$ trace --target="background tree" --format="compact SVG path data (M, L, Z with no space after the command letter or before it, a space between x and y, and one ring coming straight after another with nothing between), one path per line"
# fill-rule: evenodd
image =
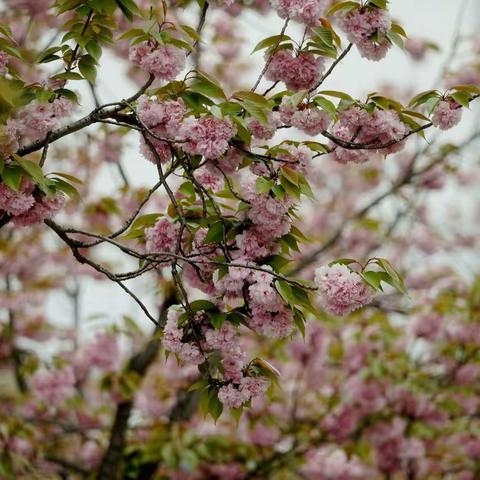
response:
M473 252L479 239L475 219L462 212L462 197L471 213L478 177L478 125L465 135L443 135L468 117L480 93L479 40L461 32L466 3L461 3L450 52L438 79L432 74L432 90L407 93L369 84L362 99L334 87L343 65L355 51L366 60L365 69L400 47L417 62L439 49L431 40L411 38L389 12L387 0L333 2L326 0L214 3L109 0L7 1L2 7L0 32L0 269L2 273L0 349L1 373L0 478L195 479L474 479L480 474L479 391L479 287ZM113 305L124 294L138 307L142 318L123 315L94 335L84 336L82 306L90 301ZM254 12L280 17L278 33L252 45L239 23ZM71 301L71 318L55 324L47 306L62 293ZM91 279L117 285L108 298L91 298ZM140 172L125 167L125 162L150 162L148 184L143 184ZM460 211L435 209L449 188ZM107 102L97 83L97 72L106 76L113 100ZM128 70L122 83L106 68L122 63ZM117 94L127 80L133 85L128 95ZM252 56L243 55L244 45L251 46ZM87 94L95 106L88 112ZM137 143L138 155L128 148Z

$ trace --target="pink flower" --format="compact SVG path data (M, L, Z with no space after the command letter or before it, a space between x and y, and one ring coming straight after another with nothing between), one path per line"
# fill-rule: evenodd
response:
M179 131L178 140L185 141L181 146L186 153L191 154L203 155L206 159L216 159L223 155L229 147L228 143L235 134L236 130L231 120L228 118L222 120L212 116L205 116L198 119L193 117L189 117L183 121Z
M270 0L273 7L281 18L289 18L310 25L314 25L318 24L321 17L325 15L328 5L328 1L324 0Z
M6 125L0 125L0 154L4 154L8 155L17 151L19 147L18 140L19 126L18 128L17 122L9 120Z
M132 47L130 50L129 59L142 69L162 80L173 80L185 68L186 56L184 51L177 47L171 44L152 46L146 43L142 43Z
M287 145L282 145L282 149L286 150L290 153L286 154L283 153L278 157L290 163L286 164L293 169L304 174L308 172L312 159L312 155L311 150L303 145L296 147L293 145L285 144Z
M350 163L350 162L358 164L367 162L369 159L368 150L349 149L343 148L331 142L331 151L330 155L331 159L339 163L344 164ZM341 140L351 142L354 137L354 135L350 129L346 126L339 123L333 127L332 132L333 135Z
M7 0L11 8L14 9L26 10L29 14L34 15L44 13L49 9L50 4L50 0Z
M119 352L117 339L113 334L105 333L100 333L96 335L95 339L83 347L80 354L81 367L91 368L92 367L96 367L102 370L107 370L113 368L117 363Z
M149 128L152 134L147 133L149 145L141 135L140 151L145 158L153 163L157 163L157 157L152 150L152 146L162 162L167 162L171 159L173 141L177 135L180 124L186 111L185 106L182 99L174 101L170 100L159 102L144 95L139 98L136 111L139 119L143 123Z
M265 311L274 312L283 308L284 302L273 286L273 276L269 273L261 271L255 271L252 275L252 279L253 283L248 287L249 298L250 304L252 308L261 309Z
M10 59L10 56L5 52L0 50L0 75L5 75L7 72L8 71L7 66Z
M283 201L265 194L259 194L255 193L251 186L246 186L245 198L251 202L251 207L247 212L247 216L258 229L257 234L269 240L280 237L289 232L291 223L287 215L290 204L289 200Z
M223 188L224 184L224 178L220 170L216 169L208 164L196 170L195 171L194 175L196 179L202 186L215 192L219 191Z
M268 115L268 123L266 124L261 123L260 121L254 118L249 118L247 121L247 125L249 130L253 137L259 139L263 140L267 140L272 139L275 134L276 130L280 124L280 121L276 112L270 112Z
M250 275L251 274L250 269L237 266L230 266L228 269L228 273L220 278L218 278L218 270L215 272L213 280L216 288L218 292L230 295L240 295L245 282ZM237 259L235 263L239 265L242 264L249 265L241 259Z
M432 313L415 317L412 323L412 330L413 334L419 337L424 338L428 340L432 340L438 337L442 330L443 320L441 316Z
M43 195L37 197L34 205L28 210L20 214L13 217L12 222L17 225L22 226L26 226L41 223L46 219L53 218L62 207L65 201L65 197L63 193L58 193L51 197Z
M21 133L32 139L42 138L50 131L58 127L61 119L69 116L73 110L73 103L63 97L47 103L40 103L36 99L20 111L17 123Z
M331 143L332 150L331 155L332 159L340 163L347 163L349 162L360 163L367 161L369 157L368 152L373 151L384 154L389 154L397 152L404 148L404 141L402 141L409 132L408 128L401 120L397 113L393 110L376 110L370 115L365 111L358 107L351 107L340 113L340 120L333 128L332 133L336 138L348 142L359 144L382 145L392 144L383 148L366 150L345 148L338 146L333 140Z
M104 449L95 441L89 440L83 444L78 453L80 461L89 469L95 469L100 463L102 459L104 453Z
M161 126L166 128L168 135L175 136L177 130L186 112L186 108L182 99L175 100L169 100L160 102L143 94L138 100L136 112L140 120L148 127L156 127Z
M246 400L244 394L233 385L234 384L229 383L229 384L221 387L218 392L218 398L222 404L230 408L239 408Z
M427 46L426 42L420 39L416 38L407 38L405 41L405 49L410 55L413 60L417 61L421 61L425 56L427 50Z
M172 223L166 218L162 218L157 221L153 227L150 227L145 230L146 244L146 251L150 253L171 252L175 251L180 231L180 225L178 222ZM168 255L165 259L169 259Z
M35 203L35 199L32 194L34 187L32 182L23 181L19 192L16 192L6 185L0 182L0 209L12 215L19 215L28 211Z
M322 110L314 107L296 111L291 120L291 125L302 131L308 135L313 136L317 135L327 129L331 122L330 116Z
M386 10L371 6L373 7L361 7L350 11L340 16L339 25L345 32L349 41L357 46L361 56L371 60L377 61L384 58L391 45L386 35L391 27L391 20L389 12Z
M183 343L179 355L180 359L186 363L190 365L197 365L202 363L205 361L205 357L200 350L198 346L192 343Z
M262 308L252 308L251 318L249 324L255 331L270 338L285 338L293 332L294 328L292 311L283 304L276 312L270 312Z
M240 389L246 401L251 399L256 398L262 395L266 392L270 385L270 381L263 377L244 377L241 382Z
M365 469L360 463L358 459L354 457L349 458L344 451L332 445L322 447L315 451L312 451L307 454L307 463L305 467L306 478L310 480L349 480L367 478Z
M37 371L32 378L32 388L36 398L48 405L57 406L64 401L74 395L74 391L75 379L72 367L68 366L62 368L49 371Z
M289 90L295 91L312 88L319 80L323 71L324 65L322 57L316 57L312 54L302 52L296 57L292 57L292 53L287 50L281 50L274 54L271 60L265 75L268 80L275 81L283 81Z
M447 130L457 125L460 121L462 117L462 110L457 102L449 100L441 100L437 105L433 113L432 121L433 125L443 130Z
M148 144L142 134L140 141L140 152L144 158L155 164L159 161L162 163L166 163L171 159L172 151L171 146L168 141L160 140L167 137L167 133L165 128L160 126L149 129L157 136L155 137L147 132Z
M280 437L280 432L278 428L273 426L271 427L259 422L255 424L255 426L249 436L251 442L257 445L264 446L264 447L269 446L275 445Z
M236 347L236 333L232 325L228 323L224 323L220 330L213 329L209 329L205 334L205 341L208 348L214 350L218 350L227 351Z
M346 265L336 264L330 266L323 266L315 271L315 282L318 287L321 305L330 313L339 316L343 316L353 311L366 305L372 301L374 295L372 290L362 279L358 274L350 270Z
M182 349L182 344L183 332L178 326L178 319L181 315L181 311L172 307L168 310L167 317L167 321L164 329L163 336L163 344L166 349L172 352L177 353Z
M243 377L243 369L245 365L246 361L246 354L242 351L238 345L237 346L226 349L222 351L222 364L224 371L224 376L226 379L239 384Z
M119 133L115 132L108 132L103 139L99 141L98 148L98 156L108 163L117 163L120 161L122 150L122 137Z

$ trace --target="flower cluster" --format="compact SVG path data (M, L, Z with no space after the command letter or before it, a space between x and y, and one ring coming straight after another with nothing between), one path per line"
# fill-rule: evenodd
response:
M370 303L374 296L372 289L363 281L359 274L349 269L346 265L338 264L321 267L315 271L315 282L318 287L321 306L330 313L339 316L343 316Z
M238 387L231 383L220 388L218 393L218 397L221 402L228 407L233 408L238 408L251 399L259 397L265 393L269 386L269 382L266 378L260 377L255 378L253 377L244 377Z
M17 134L25 136L32 140L44 138L48 132L58 127L61 120L71 115L74 106L72 102L65 98L61 97L56 99L51 102L42 103L36 100L33 101L19 112L18 117L15 121L15 126L17 130Z
M213 116L206 116L199 118L189 117L185 119L181 125L178 137L179 140L183 141L182 148L186 153L191 154L203 155L206 159L217 159L227 151L229 146L228 142L231 140L236 133L236 129L232 122L229 118L223 119L219 119Z
M130 50L129 58L131 62L161 80L174 80L180 72L185 68L186 58L185 52L179 48L171 44L161 45L155 45L146 42L133 46Z
M278 112L269 112L268 118L268 122L265 124L254 118L249 118L247 121L247 125L250 132L254 138L262 140L269 140L274 136L277 129L281 124Z
M233 326L226 322L218 329L212 328L208 320L207 312L197 312L194 319L186 320L181 320L183 310L175 305L169 309L167 316L167 322L164 330L163 343L166 349L176 354L184 362L191 365L197 365L204 362L212 354L217 353L221 359L221 378L217 379L223 383L218 392L218 398L225 405L232 408L238 408L251 399L262 395L269 386L269 381L263 377L254 377L248 374L245 358L245 353L241 350L238 340L238 336Z
M62 368L49 371L38 370L32 378L32 387L37 398L48 406L50 405L57 406L74 394L75 377L73 369L69 366L67 366Z
M284 96L279 109L281 122L286 125L295 127L308 135L313 136L317 135L328 128L331 122L331 116L321 109L312 105L306 105L302 104L299 106L292 105L288 97Z
M279 81L283 81L289 90L295 91L313 88L320 79L324 68L324 62L322 58L306 52L300 52L297 57L292 56L292 52L288 50L281 50L272 55L274 56L266 60L270 62L265 75L267 79L275 82Z
M388 11L374 6L364 6L347 12L341 15L339 19L339 25L346 34L349 41L356 45L362 57L372 60L377 61L384 58L391 45L390 41L386 35L389 31L391 27L391 18Z
M341 140L359 144L381 145L392 144L377 150L383 154L389 154L397 152L404 148L404 143L402 141L409 131L408 128L400 119L397 112L393 110L384 110L376 109L370 114L365 110L356 106L352 106L340 113L340 121L336 123L332 130L333 135ZM369 159L368 150L342 148L332 143L332 151L331 155L332 159L340 163L346 163L350 162L359 163L363 163Z
M142 136L140 150L145 158L153 163L157 162L157 155L161 161L166 163L171 157L171 144L177 135L180 124L186 112L185 106L182 99L175 100L159 101L144 95L139 98L136 112L139 119L149 129L146 135L148 139L148 144ZM152 147L155 150L156 154L152 151Z
M146 251L153 254L156 253L167 252L171 253L175 251L178 242L180 233L180 224L177 222L173 223L165 218L161 218L156 222L154 226L150 227L145 230L146 244Z
M31 225L39 223L48 218L52 218L60 209L63 205L65 198L62 193L58 193L50 197L45 195L37 190L35 186L31 181L23 180L18 192L13 190L5 184L0 183L0 210L12 216L12 220L14 224L21 226Z
M458 103L453 100L440 100L436 106L433 113L432 120L433 125L443 130L447 130L457 125L460 121L462 117L462 111L461 107Z
M281 18L289 18L310 25L314 25L318 24L321 17L325 15L328 4L328 0L271 0L272 7L273 7Z

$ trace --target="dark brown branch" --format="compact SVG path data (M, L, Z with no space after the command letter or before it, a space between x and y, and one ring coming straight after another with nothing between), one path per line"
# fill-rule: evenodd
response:
M96 477L97 480L119 480L123 478L123 458L129 419L132 411L134 400L134 396L119 403L116 412L113 424L111 431L109 444ZM149 368L156 358L161 345L161 341L158 333L164 325L166 321L166 316L168 308L176 301L174 294L170 293L165 299L161 308L160 317L152 337L143 350L132 356L126 369L127 374L134 373L143 378Z

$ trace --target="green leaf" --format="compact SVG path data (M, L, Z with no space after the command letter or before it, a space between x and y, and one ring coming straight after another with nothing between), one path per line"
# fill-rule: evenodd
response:
M44 175L42 170L40 166L36 163L32 161L23 158L16 155L14 155L15 162L22 167L22 168L34 181L45 193L48 193L48 189Z
M196 70L198 81L188 88L196 92L205 94L208 97L219 98L226 101L226 96L223 90L220 86L215 78L199 70Z
M386 33L386 37L394 44L398 47L403 50L404 48L404 42L403 37L396 32L393 29Z
M72 198L80 198L80 194L78 190L72 185L64 180L60 178L53 178L48 180L48 186L53 188L57 191L61 191L67 195Z
M102 49L98 42L94 40L89 40L91 41L88 41L85 48L89 55L95 59L97 62L101 57L102 53Z
M345 100L352 101L354 100L351 96L343 92L338 91L326 90L325 91L321 91L317 93L324 95L331 96Z
M341 258L333 261L328 264L330 266L337 264L348 265L354 263L358 263L355 259L347 258Z
M180 29L189 37L193 39L194 41L199 43L201 42L201 38L197 31L193 28L187 25L179 25Z
M64 72L54 76L55 79L72 80L83 80L83 76L76 72Z
M209 396L208 407L208 411L214 420L216 422L221 415L223 411L223 405L218 399L217 393L213 391L212 391L210 395Z
M337 110L335 105L329 100L324 97L320 96L316 96L314 100L317 105L318 105L324 110L328 113L334 118L335 118L337 114Z
M342 10L349 11L358 8L361 6L358 2L350 1L343 1L345 2L341 2L334 5L327 11L326 15L327 17L332 15L339 11L344 11Z
M369 4L375 5L376 6L382 9L386 9L387 8L388 0L369 0Z
M133 20L133 16L140 16L140 11L137 6L135 2L132 0L116 0L117 5L118 5L122 12L128 20L132 21Z
M273 181L264 177L259 176L256 180L256 187L255 189L257 193L265 193L269 192L274 185Z
M282 176L286 178L287 180L293 184L298 187L299 183L299 175L296 171L289 167L285 166L280 168Z
M283 299L284 299L286 303L291 305L294 301L294 297L290 286L289 283L283 280L276 280L275 283L275 287L277 291Z
M196 391L197 390L201 390L207 387L208 387L209 384L207 379L201 379L193 384L189 387L188 392Z
M204 242L207 243L217 243L223 241L225 234L225 227L224 223L221 219L220 221L215 222L209 229L205 238Z
M59 59L60 57L56 55L55 54L63 48L60 46L54 46L56 47L52 47L48 48L39 54L36 61L38 63L47 63L51 61Z
M55 175L63 178L70 181L71 182L81 185L83 185L83 181L76 177L67 173L54 171L55 172L51 172L47 175Z
M392 22L391 30L405 38L407 38L407 34L403 28L402 26L395 22Z
M2 179L3 183L13 190L18 192L21 184L22 178L23 173L24 175L24 170L16 166L10 165L4 169L2 175Z
M298 199L300 198L301 190L298 186L289 181L284 175L281 175L280 178L281 185L286 193L294 198Z
M178 192L193 200L195 197L196 193L195 188L192 182L188 181L186 181L178 188Z
M264 108L269 109L270 105L263 95L260 95L253 92L245 91L236 91L231 97L241 100L245 100L251 103L260 107L260 108Z
M480 88L474 85L458 85L450 87L450 90L453 90L467 92L473 94L479 95L480 93Z
M86 57L82 57L78 65L80 71L84 78L94 84L96 81L96 77L97 73L96 68L94 65L92 65L90 61L85 60Z
M266 38L262 40L257 44L252 52L252 54L260 50L271 47L275 45L279 45L282 42L286 40L291 40L291 38L287 35L275 35Z
M191 310L195 313L199 311L203 311L216 310L217 308L212 302L205 300L196 300L192 302L191 301L190 306Z
M381 258L377 258L373 261L381 268L391 277L392 281L392 286L405 295L407 293L405 287L403 279L400 274L396 271L387 259Z
M469 106L470 101L471 97L470 93L463 91L457 91L451 94L450 93L450 97L454 99L457 103L466 108L470 107Z
M222 326L227 317L227 313L225 312L219 312L211 311L213 312L209 312L208 316L213 327L218 330L221 329Z
M422 92L421 92L413 97L410 101L408 105L410 106L423 104L431 98L440 98L441 96L440 92L436 90L430 90Z

